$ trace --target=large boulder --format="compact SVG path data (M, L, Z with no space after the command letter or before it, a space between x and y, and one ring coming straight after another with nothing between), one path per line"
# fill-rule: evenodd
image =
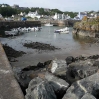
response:
M55 75L62 77L66 77L67 65L65 60L59 60L55 59L57 60L53 60L49 66L48 68L50 72L54 74Z
M87 93L80 99L96 99L94 96L88 93Z
M22 90L25 95L26 93L26 91L25 91L28 86L28 85L31 80L32 79L28 76L27 75L31 72L27 71L27 72L22 71L18 71L17 74L15 71L15 76L18 82L19 83Z
M59 78L48 72L46 72L45 75L45 79L49 81L50 82L56 83L56 85L60 88L55 88L55 90L58 90L64 87L64 89L67 89L69 85L65 80Z
M70 64L67 71L66 76L67 81L70 83L72 83L76 81L84 78L96 73L98 70L98 66L95 66L94 63L95 63L94 60L86 60L84 61L78 61ZM94 66L93 67L93 65L94 65Z
M96 59L94 60L99 59L99 55L94 55L87 57L90 59Z
M67 65L72 64L70 63L75 62L75 60L73 56L68 56L66 59L66 61Z
M44 82L41 78L38 77L30 81L28 88L26 91L27 92L25 98L28 99L57 99L52 86L50 85L48 81L45 80Z
M52 88L52 95L54 95L54 93L57 99L62 99L63 96L64 96L65 93L66 93L66 91L68 89L69 86L69 84L64 80L57 77L50 73L49 72L46 72L46 73L40 73L40 74L38 74L39 77L37 77L30 81L28 88L26 91L28 93L26 94L26 99L30 99L29 97L32 97L33 99L36 99L36 98L35 98L37 95L39 95L43 97L44 94L48 94L47 92L48 92L48 90L47 90L47 92L44 92L44 93L42 91L43 91L43 89L45 89L45 85L47 89L50 89L49 86ZM40 92L42 92L42 93L37 93L37 90L35 88L37 87ZM33 97L34 95L33 94L34 92L36 92L36 94L35 94L36 96L35 97ZM39 96L37 97L37 99L39 99ZM49 91L51 93L50 90ZM32 94L33 96L31 96ZM42 86L44 86L42 87ZM39 88L39 87L41 87ZM53 92L55 92L53 93ZM50 95L49 96L50 97ZM50 99L48 98L48 99ZM47 86L48 86L48 87ZM45 90L46 91L46 90ZM43 98L42 98L43 99ZM46 99L46 98L45 98ZM53 98L52 99L53 99Z
M65 94L67 89L69 86L69 85L66 81L55 76L50 73L46 72L45 75L45 79L48 80L48 81L51 85L52 86L57 97L57 99L61 99L64 95Z
M76 82L71 85L66 92L66 93L62 99L79 99L83 98L83 97L86 93L90 93L91 94L97 99L99 98L99 73L96 73L92 75L83 79Z

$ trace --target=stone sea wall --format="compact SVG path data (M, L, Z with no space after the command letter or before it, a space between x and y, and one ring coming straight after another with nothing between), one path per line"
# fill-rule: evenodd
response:
M50 19L52 20L46 19L42 19L40 20L42 25L43 25L50 22L52 24L55 26L66 26L73 27L73 26L75 22L79 22L81 20L70 20L72 19L68 20L56 20Z
M11 28L24 27L28 27L41 26L41 22L39 21L1 21L0 24L0 28L4 28L8 27Z
M1 42L0 45L0 99L25 99L22 91L16 79L15 78L14 73L13 73L11 65L10 65L6 55L3 48Z

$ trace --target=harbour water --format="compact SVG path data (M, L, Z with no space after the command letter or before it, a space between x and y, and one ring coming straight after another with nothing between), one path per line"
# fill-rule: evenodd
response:
M41 31L37 32L24 33L23 35L12 37L4 38L0 38L0 42L3 44L7 44L13 48L19 51L23 51L27 53L18 58L15 58L19 61L15 62L11 62L12 67L14 68L18 67L17 68L23 67L21 68L28 66L35 65L39 62L46 62L44 61L55 59L55 58L60 59L64 59L68 56L78 56L83 54L84 55L88 55L99 54L99 45L95 43L93 43L94 41L94 39L90 38L82 38L75 36L72 35L72 31L73 29L71 26L69 34L63 34L55 33L53 32L57 29L64 28L62 27L45 27L43 26ZM24 47L23 44L26 42L32 42L30 41L34 42L38 42L50 44L58 48L62 48L61 49L53 51L37 51L39 50Z

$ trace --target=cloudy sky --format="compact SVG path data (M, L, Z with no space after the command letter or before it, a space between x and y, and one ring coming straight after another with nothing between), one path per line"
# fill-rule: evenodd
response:
M12 6L13 4L17 4L21 7L40 7L54 9L55 8L59 9L63 11L92 11L90 10L98 11L99 9L99 0L0 0L0 4L5 3L6 3Z

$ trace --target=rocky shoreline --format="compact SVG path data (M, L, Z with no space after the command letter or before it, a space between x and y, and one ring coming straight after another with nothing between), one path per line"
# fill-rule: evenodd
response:
M94 55L92 56L86 56L88 57L83 56L75 57L69 56L64 60L60 60L56 59L54 60L50 60L46 62L42 63L38 62L37 66L29 66L24 68L20 71L15 74L18 81L24 93L26 99L64 99L98 99L99 93L99 55Z
M84 37L88 36L86 37L92 37L99 38L99 18L98 17L96 18L89 19L86 17L84 17L81 22L76 22L73 27L74 29L73 33L81 36L86 36Z
M4 44L3 47L7 56L9 61L11 62L14 61L12 62L16 61L15 58L16 58L23 55L23 54L27 54L25 52L21 51L17 51L11 47L10 47L6 44Z
M99 97L99 55L88 56L84 56L82 55L77 57L69 56L65 58L67 59L61 60L56 59L52 60L49 60L43 63L39 62L36 66L28 66L18 71L15 71L15 76L24 94L25 98L26 99L98 99ZM18 53L18 56L14 49L10 48L6 45L4 45L4 50L9 49L8 52L10 52L12 53L8 54L11 58L11 55L15 54L18 58L19 55L25 54L24 52ZM13 53L12 51L13 49L15 53Z
M50 45L52 44L48 44L37 42L26 42L28 43L24 43L23 46L29 48L35 49L39 51L53 51L61 49L54 46ZM12 62L18 61L14 58L20 57L24 54L27 54L25 52L21 51L17 51L11 47L6 44L4 44L3 47L7 56L9 61Z
M57 47L50 45L52 44L48 44L37 42L30 42L28 43L24 43L23 46L25 46L25 47L39 50L50 50L48 51L59 49L61 48L55 48Z

